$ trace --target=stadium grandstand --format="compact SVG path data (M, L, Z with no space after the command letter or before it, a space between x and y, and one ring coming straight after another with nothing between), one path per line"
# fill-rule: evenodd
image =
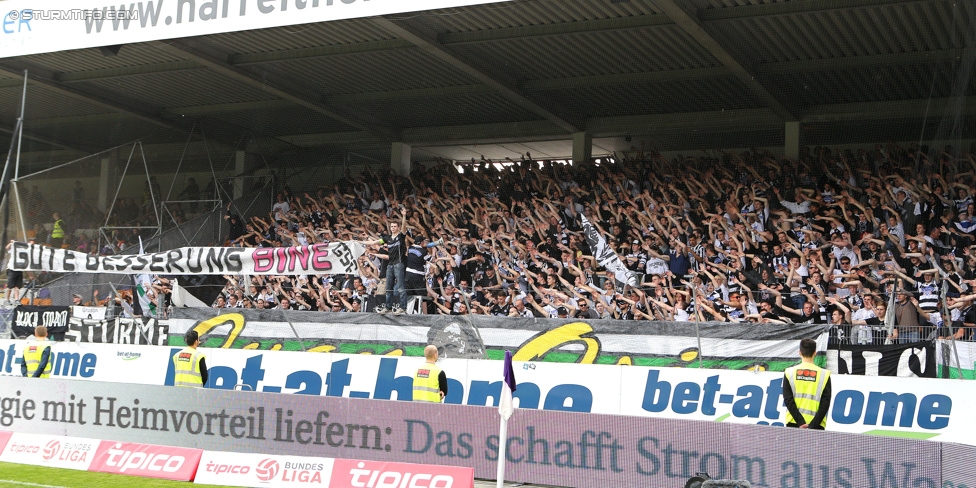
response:
M11 212L22 237L51 244L55 211L72 232L58 244L89 253L133 252L136 242L178 232L189 245L287 246L330 241L374 239L405 210L411 247L413 312L692 321L755 321L882 325L887 307L918 336L969 338L976 320L973 194L974 173L971 5L941 1L769 2L524 0L430 11L11 57L0 60L4 126L12 133L27 70L26 105ZM199 294L214 306L369 312L385 305L386 248L373 247L360 260L359 276L229 277ZM586 240L583 215L640 284L631 287L605 270ZM180 230L204 210L207 224ZM247 193L258 194L239 208L233 203ZM86 301L98 288L89 279ZM882 339L899 339L897 327ZM40 289L49 275L31 281Z
M49 10L22 0L0 0L0 148L8 149L0 185L0 257L6 278L0 313L0 462L36 462L4 454L6 444L46 446L44 460L112 469L113 457L141 442L198 451L180 480L231 484L219 469L241 476L238 487L287 477L343 475L406 487L412 465L465 468L462 476L567 486L701 486L709 474L779 486L882 486L971 486L975 421L962 410L976 395L949 382L976 378L976 4L968 0L146 0L50 0ZM822 417L829 433L773 428L790 422L783 399ZM48 360L50 390L11 376ZM82 438L98 461L55 454ZM794 368L813 338L816 370ZM419 392L435 401L392 404ZM793 388L794 373L815 384ZM205 386L186 395L173 384Z

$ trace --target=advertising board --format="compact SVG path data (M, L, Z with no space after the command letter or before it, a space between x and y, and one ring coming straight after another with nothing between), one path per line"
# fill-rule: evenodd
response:
M166 347L135 346L107 344L55 342L51 344L53 358L52 376L56 377L113 382L130 382L152 384L164 384L166 375L165 366L172 356L171 349ZM0 340L0 376L20 376L23 351L27 341Z
M520 409L606 414L766 425L783 424L782 373L531 362L515 362L519 384L513 400ZM206 350L210 389L241 389L257 392L402 401L412 400L412 374L424 359L357 355L214 349ZM832 375L833 401L828 428L835 431L890 436L904 436L976 445L976 439L967 433L976 431L976 418L964 413L965 406L976 403L976 390L958 387L952 380ZM170 357L181 349L155 346L117 346L109 344L58 344L55 350L54 377L172 386L175 372ZM449 376L446 404L496 406L501 393L501 362L445 358L439 362ZM14 353L10 374L4 361L4 374L17 376L20 341L0 341L0 350Z
M114 463L114 472L175 468L177 452L133 448L129 443L150 443L206 450L340 459L354 452L358 460L353 467L334 462L332 472L359 475L398 471L402 483L406 470L381 468L378 463L403 463L473 468L475 477L490 478L495 474L499 450L497 409L473 406L319 397L313 402L302 396L225 390L183 389L176 396L172 387L50 379L45 381L0 376L0 402L9 415L8 430L41 434L65 433L71 436L116 439L103 442L91 469ZM923 488L971 486L969 456L973 447L915 439L793 429L770 426L526 409L518 409L509 421L506 460L507 481L568 486L682 486L695 472L704 471L716 478L747 479L756 487ZM53 402L84 406L73 422L53 421L23 408L28 401L38 405ZM20 403L8 401L12 391ZM956 426L967 435L973 429Z
M202 455L194 482L215 485L248 487L265 485L291 487L329 487L332 475L334 459L329 458L239 453L235 452L205 451Z
M88 470L100 441L89 439L17 432L10 436L6 447L0 453L0 461L14 463L79 470Z
M446 466L317 457L273 455L261 453L252 454L233 452L205 451L202 456L194 483L246 487L257 486L310 487L319 486L331 488L397 488L404 487L427 488L473 488L474 469L467 467Z
M101 441L98 449L91 461L90 471L184 481L192 481L203 452L199 449L146 444L131 442ZM130 425L138 425L138 415L133 417L135 423ZM125 423L119 423L120 428Z
M474 469L466 467L424 465L390 462L378 462L358 460L336 459L330 488L395 487L442 488L473 488Z

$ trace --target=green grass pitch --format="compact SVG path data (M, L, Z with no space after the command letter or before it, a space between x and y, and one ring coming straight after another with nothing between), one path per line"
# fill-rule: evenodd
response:
M86 488L192 488L191 483L113 474L91 472L17 464L5 463L0 462L0 488L43 488L47 487Z

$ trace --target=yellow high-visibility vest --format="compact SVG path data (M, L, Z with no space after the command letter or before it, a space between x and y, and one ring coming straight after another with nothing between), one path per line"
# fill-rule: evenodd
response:
M50 343L43 341L31 341L28 345L24 352L24 361L27 367L27 377L32 377L39 367L42 356L45 349L50 349ZM45 369L40 376L42 378L49 378L53 367L53 357L49 356Z
M441 402L439 383L438 379L442 369L435 364L425 363L416 370L413 379L413 400L416 401L437 403Z
M54 222L52 231L51 236L53 238L63 238L65 234L63 226L63 220L60 219Z
M808 362L786 369L785 374L794 395L795 404L804 419L793 419L788 410L786 416L786 422L799 425L808 424L815 416L819 408L824 388L831 372ZM820 426L825 428L827 423L825 416Z
M174 363L175 369L174 386L183 387L195 387L199 388L203 387L202 376L200 366L200 359L205 358L204 354L193 348L186 347L174 355L172 359Z

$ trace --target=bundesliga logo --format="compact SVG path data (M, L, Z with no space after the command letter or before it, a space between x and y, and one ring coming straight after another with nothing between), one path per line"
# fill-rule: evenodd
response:
M42 452L42 456L43 460L48 461L56 456L60 449L60 442L56 440L50 440L44 448Z
M273 459L265 459L260 462L255 470L255 473L259 481L264 482L268 482L275 478L279 470L279 465L277 461Z

